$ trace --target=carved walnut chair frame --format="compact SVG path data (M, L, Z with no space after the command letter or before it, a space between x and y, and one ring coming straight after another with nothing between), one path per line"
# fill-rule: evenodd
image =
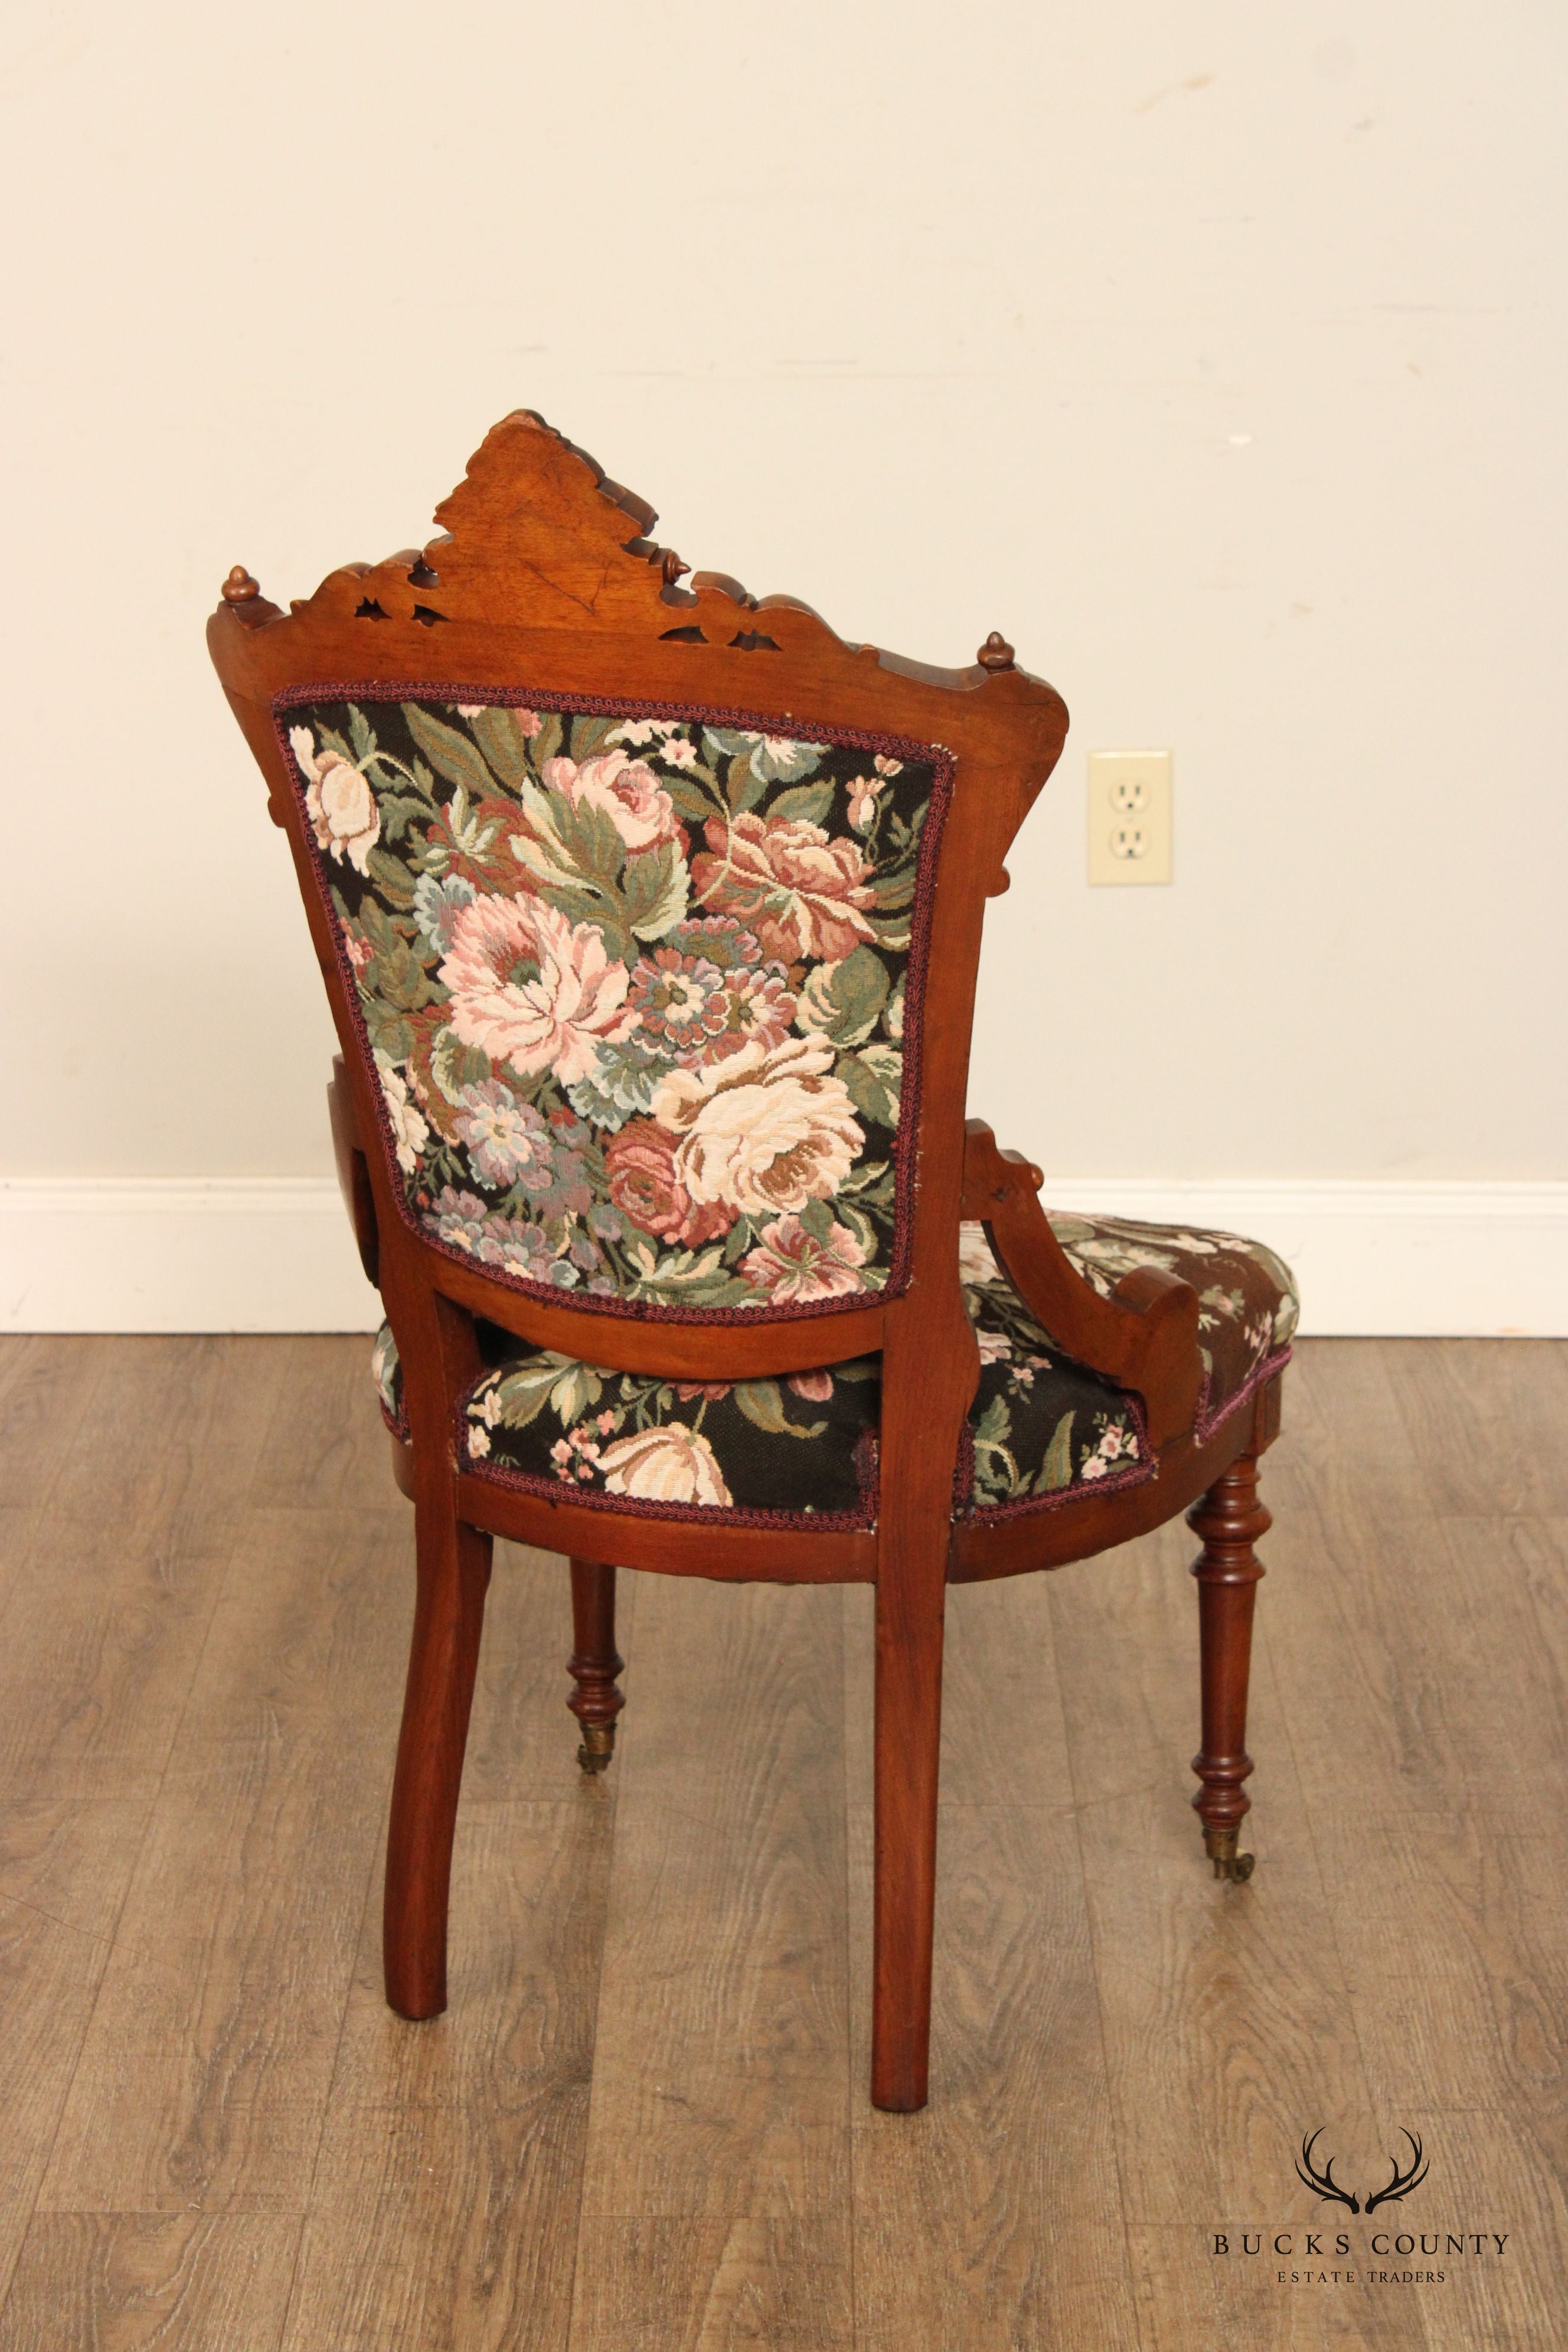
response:
M887 2109L918 2109L927 2097L943 1618L947 1586L1054 1567L1123 1543L1197 1501L1202 1722L1196 1805L1217 1876L1245 1878L1252 1859L1236 1852L1251 1764L1243 1748L1258 1538L1269 1523L1256 1496L1256 1460L1279 1430L1279 1372L1202 1440L1196 1294L1173 1276L1144 1266L1098 1296L1065 1255L1037 1200L1041 1173L963 1112L984 901L1007 888L1004 856L1060 754L1068 719L1061 699L994 633L971 667L941 670L840 640L813 610L790 597L752 598L731 577L689 569L651 538L656 514L530 413L517 412L493 429L437 519L446 535L374 565L346 565L284 614L237 566L208 625L208 648L289 844L342 1050L329 1094L337 1163L367 1276L382 1290L404 1365L410 1444L394 1443L395 1476L415 1505L418 1583L391 1812L384 1921L386 1998L410 2020L445 2008L449 1861L494 1536L570 1557L575 1640L570 1666L586 1767L607 1763L619 1706L613 1605L616 1566L725 1580L871 1582L876 1588L873 2101ZM437 1249L413 1223L378 1139L378 1106L311 866L310 843L274 718L288 690L346 680L420 688L438 682L721 709L795 728L879 730L948 749L953 777L932 908L913 1168L916 1191L907 1287L807 1318L668 1323L542 1302ZM814 1531L638 1517L486 1483L459 1459L454 1414L481 1369L477 1317L538 1346L615 1370L709 1381L786 1374L879 1352L882 1360L879 1518L873 1528ZM978 1219L1020 1294L1061 1349L1141 1398L1158 1475L1113 1493L1075 1492L1055 1508L988 1524L953 1517L954 1465L978 1374L977 1345L959 1286L958 1226Z

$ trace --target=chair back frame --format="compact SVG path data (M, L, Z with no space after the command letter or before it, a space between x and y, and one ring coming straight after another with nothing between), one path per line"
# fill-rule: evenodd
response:
M950 1474L978 1364L956 1271L969 1046L984 900L1007 887L1006 850L1060 753L1068 714L1053 688L1014 666L1011 648L994 635L970 667L941 671L840 639L811 608L788 596L752 597L727 574L695 573L651 538L656 514L531 412L516 412L493 428L436 519L444 530L423 549L341 568L285 614L237 567L208 626L209 649L233 710L268 782L270 814L287 834L344 1059L334 1113L341 1162L402 1353L415 1446L451 1460L453 1411L479 1367L471 1318L481 1316L530 1343L617 1370L729 1381L787 1373L879 1351L883 1355L882 1465L888 1486L945 1445ZM860 1298L802 1320L750 1309L743 1320L674 1322L539 1300L437 1248L414 1226L375 1138L382 1113L315 872L312 845L283 740L288 698L331 687L339 694L467 688L726 711L797 732L863 730L943 748L951 757L951 795L937 857L926 961L918 1101L903 1161L911 1193L908 1281L896 1297ZM804 1538L745 1529L752 1574L790 1574ZM874 1574L868 1544L846 1544L838 1573ZM616 1515L595 1505L568 1512L599 1525Z

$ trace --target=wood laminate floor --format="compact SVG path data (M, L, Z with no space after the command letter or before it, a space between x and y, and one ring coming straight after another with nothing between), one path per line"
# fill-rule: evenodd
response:
M919 2117L881 2116L868 2105L870 1593L621 1577L627 1709L612 1772L584 1780L563 1702L570 1612L563 1562L500 1547L457 1845L451 2010L422 2028L392 2018L378 1988L379 1854L411 1596L411 1516L393 1490L361 1339L41 1339L0 1341L0 2352L994 2352L1568 2346L1568 1347L1523 1341L1309 1343L1287 1383L1285 1438L1269 1457L1253 1714L1256 1877L1235 1888L1206 1876L1188 1801L1196 1724L1192 1539L1181 1524L1097 1562L952 1596L931 2104ZM1317 2202L1292 2173L1302 2136L1322 2126L1317 2150L1363 2197L1412 2130L1431 2159L1423 2187L1366 2217Z

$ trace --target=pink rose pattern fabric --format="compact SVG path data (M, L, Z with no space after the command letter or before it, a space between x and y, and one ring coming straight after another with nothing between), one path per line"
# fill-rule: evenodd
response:
M388 1139L412 1215L429 1237L522 1288L682 1319L826 1311L900 1282L899 1203L918 1057L919 981L946 767L941 752L878 740L771 734L706 713L672 717L489 700L396 700L365 688L346 700L285 698L279 716L382 1091ZM606 1475L711 1487L699 1447L679 1468L646 1448Z
M462 1403L459 1444L471 1471L556 1496L567 1487L582 1501L683 1517L717 1509L828 1525L871 1525L876 1514L880 1363L874 1357L773 1380L686 1384L618 1373L526 1347L509 1334L481 1324L480 1349L489 1368ZM1154 1471L1138 1401L1063 1353L1041 1327L994 1257L984 1226L966 1223L960 1231L960 1280L979 1347L982 1370L955 1474L954 1514L986 1520L1051 1507L1075 1496L1141 1482ZM1206 1380L1198 1428L1206 1434L1289 1355L1298 1303L1289 1270L1264 1246L1223 1234L1053 1213L1052 1223L1086 1277L1105 1292L1135 1265L1158 1263L1198 1288ZM383 1326L372 1365L388 1423L405 1436L400 1370L390 1327Z
M1198 1434L1205 1437L1245 1393L1287 1360L1299 1320L1300 1302L1295 1278L1285 1262L1264 1244L1226 1233L1155 1225L1144 1222L1049 1212L1052 1232L1080 1275L1102 1296L1108 1296L1125 1275L1144 1265L1173 1274L1196 1292L1199 1299L1198 1339L1205 1377L1197 1420Z
M970 1495L980 1517L1040 1507L1068 1492L1139 1483L1153 1467L1137 1401L1122 1397L1112 1404L1068 1391L1061 1379L1067 1361L1018 1293L993 1251L984 1225L961 1226L960 1273L981 1356L980 1384L969 1416ZM1289 1268L1265 1246L1228 1234L1052 1211L1047 1213L1056 1237L1081 1276L1103 1297L1137 1265L1155 1265L1188 1284L1199 1295L1199 1349L1205 1374L1196 1416L1196 1434L1205 1439L1264 1378L1287 1361L1300 1308Z

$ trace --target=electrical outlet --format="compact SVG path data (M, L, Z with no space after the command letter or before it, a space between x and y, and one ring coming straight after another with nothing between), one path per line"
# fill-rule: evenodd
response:
M1092 752L1089 756L1089 879L1091 885L1133 885L1169 884L1172 879L1173 797L1173 754L1167 751Z

